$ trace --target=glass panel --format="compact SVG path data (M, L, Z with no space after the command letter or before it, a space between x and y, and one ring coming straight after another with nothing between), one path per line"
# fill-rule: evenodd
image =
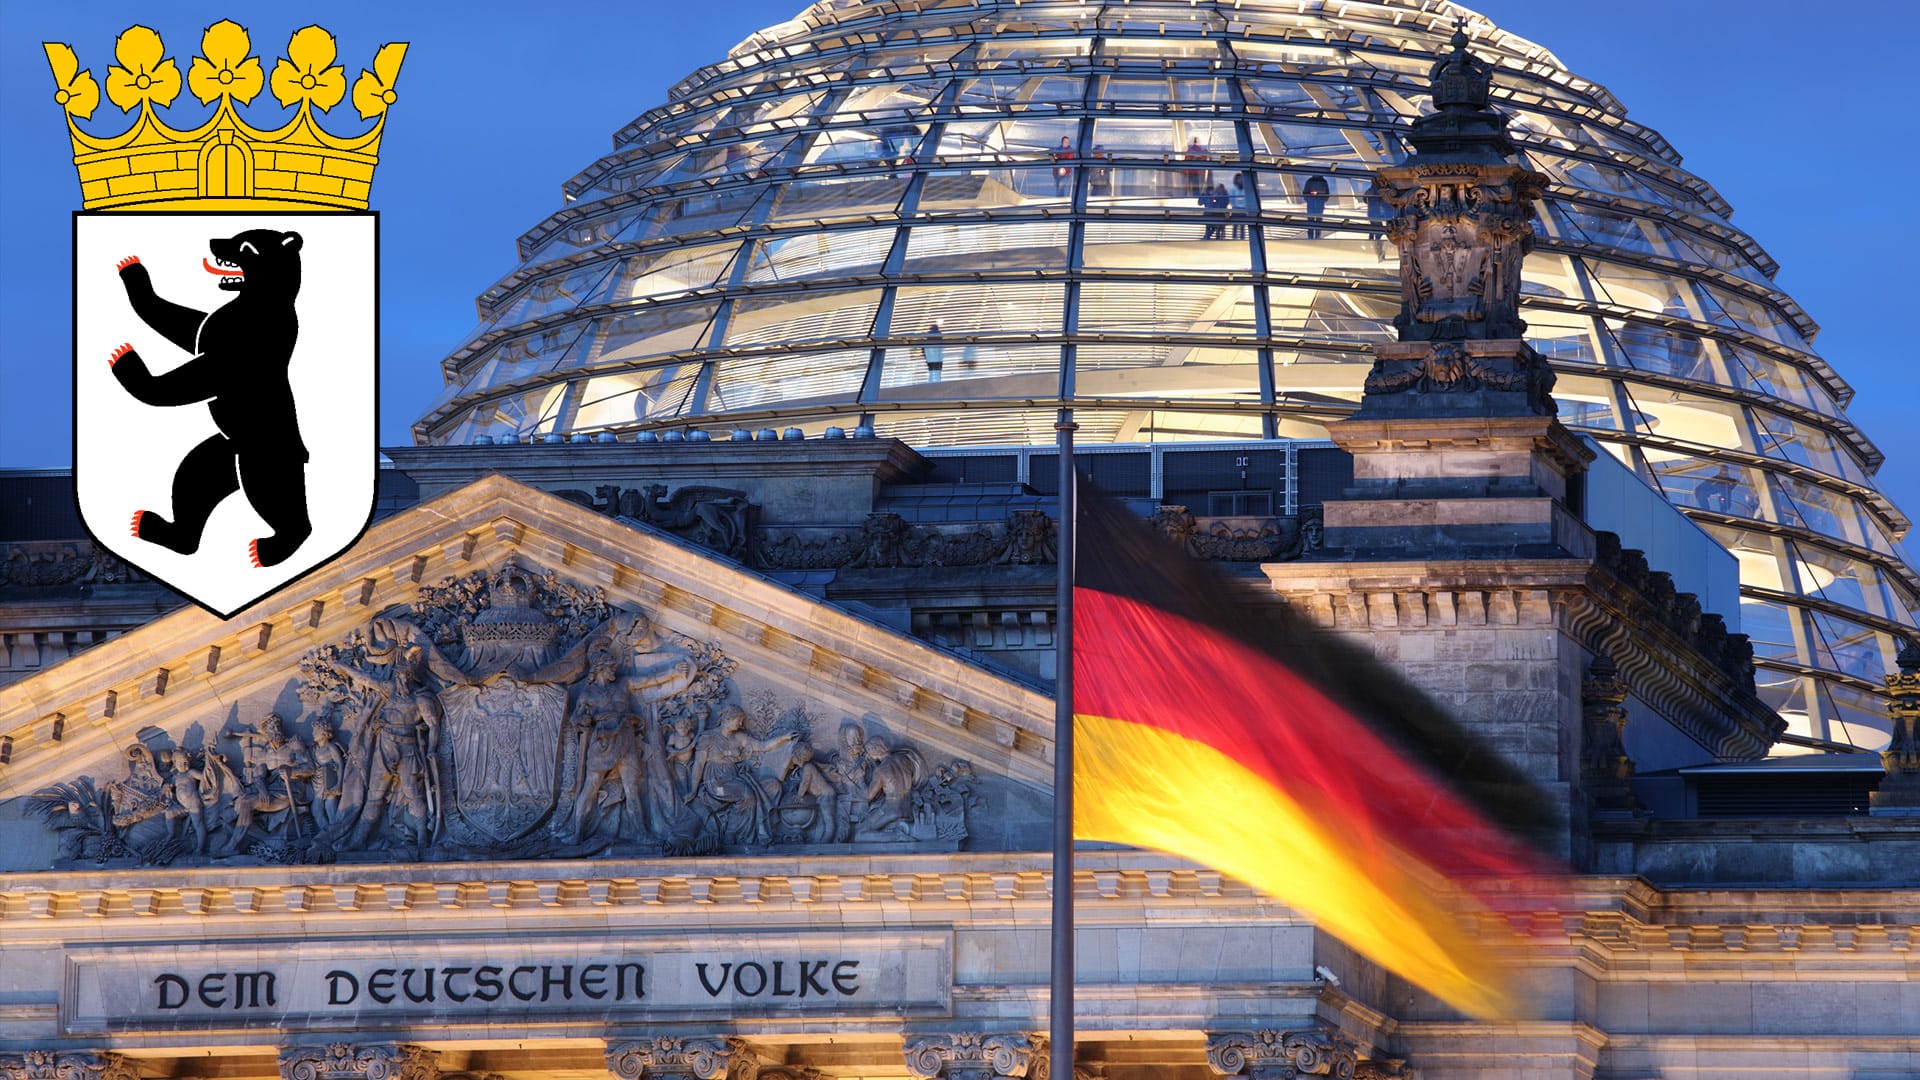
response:
M790 181L770 190L777 193L777 200L768 220L774 222L801 220L828 222L895 212L908 183L906 175L882 176L864 176Z
M759 343L784 344L866 338L871 334L880 296L879 289L841 292L812 292L796 295L737 301L734 306L725 335L727 347Z
M592 303L662 296L711 286L723 278L737 253L740 244L731 241L718 244L674 248L633 257L622 263L620 274L603 284L603 291L590 299Z
M454 437L460 442L469 443L476 437L487 436L497 441L518 439L528 435L544 434L554 429L567 384L562 383L543 387L491 401L478 403Z
M732 189L667 200L657 205L647 222L643 237L647 239L687 232L709 231L734 225L746 217L761 199L773 197L773 189Z
M1188 222L1146 222L1128 223L1090 222L1085 226L1083 264L1088 270L1110 268L1178 271L1251 270L1251 249L1246 241L1245 217L1230 216L1225 227L1211 221L1198 230Z
M1675 455L1649 446L1646 456L1668 501L1678 506L1694 507L1716 513L1751 519L1761 518L1757 476L1754 470L1746 467Z
M1062 332L1065 288L1062 284L996 282L962 286L903 286L898 289L892 319L892 332L900 336L919 336L930 326L938 325L947 337L979 335L1037 334L1052 335Z
M707 403L708 412L719 413L757 408L783 403L803 406L819 402L853 401L863 383L871 351L864 348L811 353L729 358L718 361Z
M905 266L910 273L936 273L960 270L991 269L1065 269L1067 258L1068 226L1063 222L1020 223L1000 222L985 224L922 224L914 227L909 235Z
M689 363L672 365L636 372L620 372L592 377L583 382L580 406L570 426L575 430L618 425L680 415L688 403L699 364Z
M1877 694L1867 693L1850 687L1828 684L1821 687L1830 706L1832 739L1870 751L1883 751L1890 741L1891 723L1886 713L1884 699Z
M879 273L898 233L894 227L867 229L813 232L775 237L757 242L750 257L744 280L750 283L789 281L822 277L837 277Z
M568 351L561 366L584 367L608 362L626 361L696 349L706 343L707 333L718 304L698 304L643 309L595 319Z
M1251 286L1222 287L1208 284L1182 285L1147 282L1089 281L1082 285L1078 327L1081 333L1163 334L1254 335L1256 330Z
M1059 345L1000 345L945 341L946 329L937 323L915 334L926 339L918 346L889 348L884 361L880 400L899 401L960 398L1050 398L1059 395L1061 350Z
M1074 393L1082 397L1142 397L1179 400L1259 400L1258 355L1252 350L1205 346L1191 346L1144 343L1137 347L1106 345L1079 347Z
M1278 400L1305 403L1359 402L1365 374L1371 369L1371 357L1363 354L1316 350L1299 350L1275 348L1274 353L1274 382Z
M610 279L616 277L617 260L591 264L554 276L535 280L514 293L507 303L494 309L491 320L495 326L509 326L557 311L569 309L585 302Z
M1344 289L1270 286L1268 290L1270 327L1273 336L1298 335L1317 338L1335 338L1347 341L1393 341L1398 339L1391 322L1399 310L1398 297Z
M1800 660L1792 629L1797 616L1795 610L1777 602L1744 597L1741 601L1741 631L1749 637L1757 658L1779 658L1793 663Z

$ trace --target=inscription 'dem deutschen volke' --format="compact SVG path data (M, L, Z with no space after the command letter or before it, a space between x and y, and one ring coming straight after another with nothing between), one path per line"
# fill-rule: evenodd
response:
M646 1001L647 964L629 961L580 964L460 965L325 971L324 975L327 1006L391 1005L403 1001L415 1005L517 1002L596 1001ZM760 961L691 961L699 988L716 1001L730 993L741 998L854 998L860 994L860 960L831 958ZM209 971L191 975L174 972L160 972L151 980L157 1010L176 1011L194 1004L209 1010L277 1010L281 1005L280 975L273 971Z

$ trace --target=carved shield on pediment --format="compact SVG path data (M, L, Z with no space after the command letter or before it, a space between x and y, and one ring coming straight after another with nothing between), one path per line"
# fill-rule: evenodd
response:
M568 697L563 686L526 683L506 674L477 686L451 686L443 692L453 814L447 819L452 840L469 844L513 841L534 830L552 811L558 790L561 738Z

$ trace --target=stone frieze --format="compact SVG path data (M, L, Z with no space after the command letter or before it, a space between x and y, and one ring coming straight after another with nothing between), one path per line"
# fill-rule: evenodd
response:
M815 717L805 703L737 684L738 662L715 645L661 630L646 611L615 607L601 593L511 563L423 588L413 603L381 612L345 637L310 651L299 664L296 717L263 714L177 736L153 735L127 748L123 775L82 775L36 792L30 807L60 835L63 861L113 865L199 865L213 863L322 863L340 860L580 857L602 853L687 855L789 849L958 850L965 842L978 779L968 761L939 761L870 724Z

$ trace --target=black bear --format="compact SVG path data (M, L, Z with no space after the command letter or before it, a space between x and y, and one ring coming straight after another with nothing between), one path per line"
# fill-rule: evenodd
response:
M164 375L154 375L128 343L114 350L110 362L118 382L139 401L154 406L177 406L206 401L219 433L198 444L184 457L172 481L172 520L146 509L133 514L132 535L186 555L197 551L209 516L221 501L240 488L272 533L251 542L250 551L255 566L272 566L291 556L312 531L306 502L304 467L309 454L300 434L288 371L299 332L294 302L301 283L300 234L255 228L208 244L214 261L201 260L206 271L220 276L219 288L237 295L208 314L159 298L139 257L127 257L116 266L134 311L148 326L194 358Z

